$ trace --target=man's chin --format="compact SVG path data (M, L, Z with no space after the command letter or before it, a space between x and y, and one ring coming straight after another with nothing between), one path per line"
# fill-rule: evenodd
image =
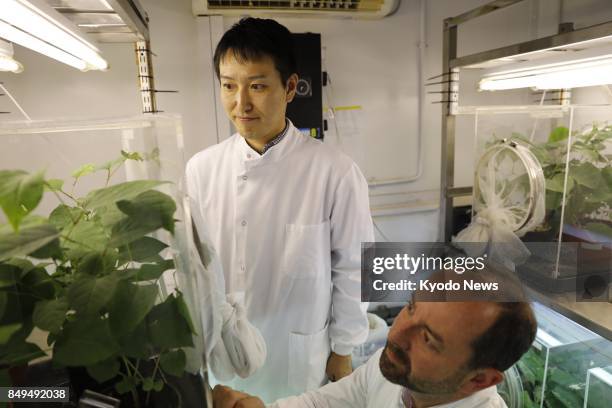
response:
M388 350L386 346L380 357L379 363L379 367L382 374L387 380L395 384L403 386L407 386L407 379L409 372L404 368L397 365L391 360L387 354Z

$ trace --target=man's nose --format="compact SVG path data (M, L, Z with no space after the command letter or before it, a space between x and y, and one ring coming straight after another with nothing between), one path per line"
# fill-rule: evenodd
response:
M402 349L405 353L409 353L412 347L412 343L415 341L418 334L418 328L410 326L401 329L398 333L395 339L395 344Z
M241 112L247 112L251 110L252 108L252 104L251 102L249 93L247 88L243 88L238 92L237 99L237 107L240 113Z

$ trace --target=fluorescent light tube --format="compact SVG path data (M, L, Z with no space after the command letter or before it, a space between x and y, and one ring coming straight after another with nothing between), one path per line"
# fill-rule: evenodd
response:
M99 55L99 51L93 44L86 40L83 34L79 33L79 29L52 8L40 0L4 0L0 14L0 19L9 24L36 38L52 45L66 54L70 54L75 58L86 63L86 67L77 69L94 69L103 70L108 68L108 63ZM57 58L57 51L53 57L72 66L76 65ZM46 52L40 51L41 47L39 45L37 51L49 56Z
M484 78L479 82L479 90L504 90L530 87L543 90L548 89L555 89L572 88L601 85L612 84L612 57L608 57L597 61L578 63L570 63L563 67L559 66L538 69L524 70L508 73L501 73L497 75L492 75Z
M83 71L87 69L87 63L57 48L10 25L0 21L0 37L12 42L31 49L75 68Z
M523 88L550 89L559 89L612 84L612 46L589 48L577 51L563 51L545 58L540 58L513 63L485 71L485 74L479 83L479 90L502 90Z

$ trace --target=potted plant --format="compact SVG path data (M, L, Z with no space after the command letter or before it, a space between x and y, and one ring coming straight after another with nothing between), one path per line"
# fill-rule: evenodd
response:
M0 380L7 381L9 368L25 364L51 351L53 364L84 371L103 386L101 390L121 397L123 402L135 407L152 404L153 397L170 394L168 406L180 406L181 398L172 378L185 376L186 358L184 348L193 347L194 326L182 294L177 288L165 298L160 290L160 280L163 273L174 268L174 261L159 255L168 245L151 235L163 231L174 234L176 205L173 198L155 189L165 183L152 180L139 180L110 185L111 176L128 160L156 160L156 153L145 155L123 152L120 158L100 166L86 165L75 172L73 186L85 175L98 171L106 172L106 185L77 198L58 180L46 180L42 172L31 174L19 170L0 171L0 205L9 223L0 226L0 374ZM33 214L45 191L58 199L59 205L46 217ZM27 340L35 327L47 333L47 347L42 348Z
M568 146L569 130L564 127L557 127L550 134L546 142L535 144L531 143L531 149L540 162L546 181L546 206L547 214L545 222L538 230L552 232L555 236L559 233L563 195L565 186L566 166L569 147L570 153L567 168L567 181L564 216L564 224L573 226L580 230L589 231L608 238L612 237L612 154L606 152L606 146L612 138L612 125L598 126L594 125L590 130L573 134L570 147Z

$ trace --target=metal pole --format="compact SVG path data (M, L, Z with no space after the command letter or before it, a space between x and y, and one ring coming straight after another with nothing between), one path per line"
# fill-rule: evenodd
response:
M149 41L138 41L135 45L135 49L138 67L138 74L142 105L143 109L143 113L156 113L157 112L155 93L154 79L151 54Z
M455 68L451 70L450 65L450 61L456 58L457 48L457 26L450 24L450 19L444 20L443 43L443 74L448 75L448 79L443 86L443 94L446 98L442 108L441 165L440 211L439 230L439 240L443 242L449 242L452 236L453 220L453 199L449 194L449 189L453 188L454 184L455 135L455 115L458 103L458 88L459 70Z

